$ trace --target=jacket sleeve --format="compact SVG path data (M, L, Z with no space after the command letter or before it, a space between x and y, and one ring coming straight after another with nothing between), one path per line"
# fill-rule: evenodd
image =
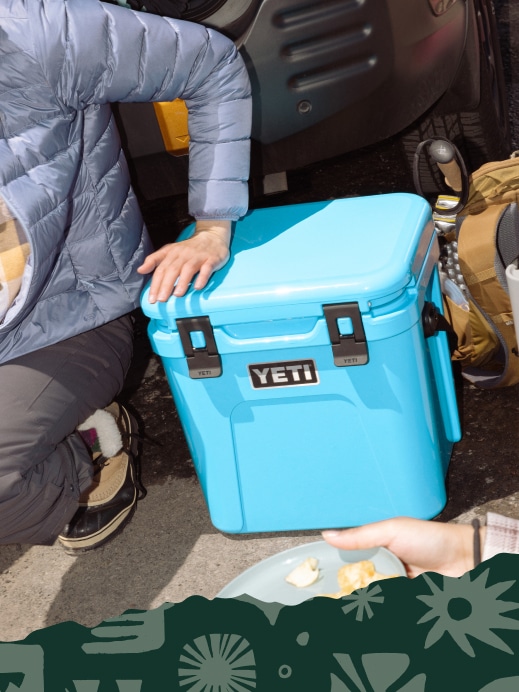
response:
M49 80L54 79L57 92L65 107L77 110L98 104L113 102L185 100L188 110L190 142L189 173L189 204L191 214L196 218L225 218L235 220L246 213L247 207L251 119L251 102L249 78L243 61L232 41L220 34L199 24L149 15L93 0L44 0L33 5L40 6L44 54L41 59L49 62Z
M519 520L497 514L488 511L486 522L486 533L485 542L483 548L482 559L486 560L500 553L506 553L519 554Z

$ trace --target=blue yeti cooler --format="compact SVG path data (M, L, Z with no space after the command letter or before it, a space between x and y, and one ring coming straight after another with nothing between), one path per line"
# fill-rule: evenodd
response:
M235 533L316 529L357 525L398 515L432 519L446 503L445 478L453 443L461 437L446 333L434 331L442 302L437 267L439 249L428 203L413 194L391 194L254 210L235 225L231 261L213 276L206 290L150 306L145 289L141 307L150 319L149 334L155 353L160 354L214 526L223 531ZM192 225L180 237L185 238L194 230Z

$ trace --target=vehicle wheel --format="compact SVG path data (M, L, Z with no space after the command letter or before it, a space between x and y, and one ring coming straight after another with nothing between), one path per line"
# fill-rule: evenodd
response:
M475 170L487 161L507 159L512 151L511 135L505 82L494 10L492 0L474 0L474 6L479 38L480 76L480 95L479 104L473 109L456 113L444 113L444 100L440 101L429 113L405 132L401 140L408 164L412 169L414 154L419 143L425 139L433 137L444 137L454 142L460 151L466 163L469 173ZM420 177L424 193L431 196L443 191L452 192L444 187L443 177L436 166L431 164L424 155L420 163ZM462 61L465 71L470 69L469 61ZM469 77L465 74L460 74L457 82Z
M208 17L215 13L224 4L226 0L189 0L186 10L182 15L182 19L183 19L195 22L201 22Z

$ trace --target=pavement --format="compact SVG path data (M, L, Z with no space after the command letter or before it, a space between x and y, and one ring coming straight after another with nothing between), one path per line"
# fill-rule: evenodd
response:
M153 354L146 335L146 319L138 313L134 362L122 397L140 418L147 438L142 455L142 476L148 492L127 529L110 543L89 554L73 557L65 554L58 544L49 547L14 544L0 547L0 641L19 641L35 630L70 620L91 627L128 609L153 609L167 602L179 602L196 593L211 599L231 580L253 564L280 551L321 539L318 531L239 535L225 535L212 526L160 360ZM448 502L437 520L465 521L491 510L519 517L519 467L517 463L519 390L517 386L495 391L480 390L459 381L458 390L463 439L455 445L447 478ZM281 204L404 189L407 184L400 174L398 155L390 142L385 148L353 156L346 156L289 176L289 193L253 201L255 206ZM171 239L188 221L185 197L181 195L146 203L142 206L150 231L157 245ZM363 179L359 171L369 171Z

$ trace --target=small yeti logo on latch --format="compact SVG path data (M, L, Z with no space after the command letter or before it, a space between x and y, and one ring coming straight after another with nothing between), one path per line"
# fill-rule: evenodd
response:
M253 388L257 389L262 388L283 387L301 385L314 385L319 383L317 369L314 361L310 359L308 360L253 364L248 366L249 374Z

